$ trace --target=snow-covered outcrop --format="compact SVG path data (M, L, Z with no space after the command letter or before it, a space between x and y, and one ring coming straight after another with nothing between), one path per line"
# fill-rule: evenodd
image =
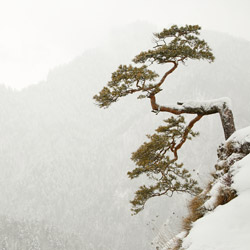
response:
M249 179L250 173L250 126L241 130L237 131L226 141L225 145L233 146L235 150L234 157L238 154L242 152L247 155L240 160L236 161L230 168L230 172L232 180L231 188L237 191L237 197L225 204L217 206L214 210L205 214L205 216L195 222L187 237L183 241L182 249L195 250L244 250L249 249L250 241L250 222L249 218L250 204L250 183ZM209 209L213 209L214 199L215 201L218 194L219 187L223 184L218 180L209 193L211 196L209 200L204 205Z

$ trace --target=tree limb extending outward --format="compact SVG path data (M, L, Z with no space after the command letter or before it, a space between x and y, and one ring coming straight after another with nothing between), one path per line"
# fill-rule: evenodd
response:
M153 111L158 112L168 112L176 115L185 114L196 114L199 116L209 115L219 113L224 131L225 139L228 139L235 130L235 127L233 115L230 105L230 99L228 98L222 98L218 99L199 102L199 101L184 102L182 103L178 102L177 105L173 105L161 106L156 103L156 99L155 95L150 95L151 105Z

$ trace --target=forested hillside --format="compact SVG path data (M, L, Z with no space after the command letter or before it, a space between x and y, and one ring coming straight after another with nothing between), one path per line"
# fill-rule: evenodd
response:
M133 164L130 160L131 154L146 139L145 134L151 133L166 118L166 114L155 115L152 111L148 99L138 100L132 96L122 100L107 110L100 110L94 105L93 96L110 78L111 73L122 63L128 63L138 52L151 46L151 34L155 31L155 27L140 22L118 31L99 47L85 52L76 59L49 72L47 80L20 91L14 91L1 85L0 92L0 168L1 172L0 179L0 212L1 218L0 243L7 249L13 249L19 238L14 236L32 225L37 229L37 234L30 240L28 234L20 234L27 239L22 241L26 248L34 246L30 249L49 249L44 237L47 228L53 228L53 240L64 237L57 249L125 250L130 249L141 250L152 249L150 242L170 215L179 225L178 219L186 212L186 196L163 197L154 199L148 203L143 212L136 216L131 216L129 200L133 199L133 194L142 180L132 181L127 178L127 172L133 168ZM250 124L249 110L250 102L249 96L250 74L248 68L249 62L250 42L231 37L225 34L204 31L202 35L209 43L216 58L214 63L198 62L189 62L181 67L169 78L167 91L163 91L159 96L160 103L172 103L192 99L197 100L212 99L225 96L232 98L234 115L237 128L241 128ZM218 114L203 119L195 128L201 135L183 147L180 157L188 169L192 169L201 186L205 186L211 178L210 174L216 161L216 149L223 140L223 133ZM22 229L16 230L14 225Z

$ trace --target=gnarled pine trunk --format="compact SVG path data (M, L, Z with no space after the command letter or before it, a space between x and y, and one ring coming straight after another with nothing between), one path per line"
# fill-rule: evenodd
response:
M199 116L211 115L212 114L219 113L221 120L222 125L224 132L225 139L228 139L235 131L235 127L232 109L231 110L230 99L228 98L223 98L212 100L204 101L202 102L198 101L184 102L182 103L178 102L177 105L171 105L161 106L156 103L155 95L151 95L150 97L151 101L151 106L154 112L158 113L159 112L167 112L172 113L176 115L183 114L195 114Z

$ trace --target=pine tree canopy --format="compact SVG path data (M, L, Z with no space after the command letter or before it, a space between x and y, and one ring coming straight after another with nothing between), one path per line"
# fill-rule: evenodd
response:
M203 59L213 63L214 57L209 47L206 42L198 37L200 34L199 32L201 28L197 25L188 25L181 27L174 25L169 29L164 29L162 32L154 34L154 40L155 46L150 50L142 52L133 59L134 64L143 64L139 67L135 67L134 65L125 66L127 65L120 65L117 70L112 75L111 80L94 98L98 106L102 108L107 108L114 102L115 102L121 97L138 92L144 93L139 96L139 98L143 98L161 91L161 87L167 76L171 73L178 67L179 63L185 63L188 59L199 60ZM155 64L171 64L172 66L160 79L157 73L149 69L150 65Z
M143 185L139 189L135 194L135 198L131 201L132 207L132 211L136 214L142 210L147 200L150 198L163 195L172 196L174 192L185 192L194 195L198 194L201 190L198 186L196 180L192 179L191 175L188 170L184 168L182 163L177 163L178 157L177 151L182 144L184 139L190 140L199 134L186 128L185 124L185 120L183 116L178 116L177 118L173 117L163 121L167 124L166 125L158 127L155 134L151 135L147 135L149 142L145 142L136 152L132 153L132 159L137 166L132 172L128 172L129 178L133 179L138 177L144 173L154 184L149 186Z

